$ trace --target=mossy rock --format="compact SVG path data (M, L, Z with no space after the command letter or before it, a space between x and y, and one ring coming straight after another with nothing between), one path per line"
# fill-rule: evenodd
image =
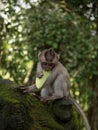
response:
M13 82L8 80L2 80L1 78L0 83L0 130L73 130L73 129L78 130L78 128L76 129L77 123L76 121L74 122L72 106L70 102L65 99L55 101L48 104L44 104L30 94L23 94L21 90L15 87L16 86L18 85Z

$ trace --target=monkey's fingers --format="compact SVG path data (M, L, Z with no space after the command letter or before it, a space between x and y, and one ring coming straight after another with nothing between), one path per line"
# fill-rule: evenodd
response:
M25 87L22 85L16 85L18 86L14 86L14 88L19 89L22 87Z
M19 88L23 90L27 88L26 86L18 86L21 87Z
M16 86L14 87L16 90L21 92L25 94L26 93L28 93L28 88L26 86L20 85L21 86Z
M41 72L37 74L37 77L40 78L43 76L43 73Z
M19 89L21 89L23 93L28 93L28 88L25 86L21 85L20 87L19 85Z

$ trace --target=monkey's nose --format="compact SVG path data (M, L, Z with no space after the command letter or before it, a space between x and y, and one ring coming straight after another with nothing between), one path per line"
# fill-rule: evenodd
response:
M46 71L49 71L51 69L47 68L46 67Z

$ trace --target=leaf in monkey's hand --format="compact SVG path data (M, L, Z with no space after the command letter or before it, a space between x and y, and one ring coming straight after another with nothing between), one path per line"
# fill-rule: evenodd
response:
M43 71L43 76L40 78L36 77L36 87L39 89L42 87L46 80L49 76L51 72L52 71Z

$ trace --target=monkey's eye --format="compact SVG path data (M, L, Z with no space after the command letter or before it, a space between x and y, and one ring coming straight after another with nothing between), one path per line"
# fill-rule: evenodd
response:
M49 66L54 66L54 63L48 63Z
M47 65L49 65L45 62L40 63L45 66Z

